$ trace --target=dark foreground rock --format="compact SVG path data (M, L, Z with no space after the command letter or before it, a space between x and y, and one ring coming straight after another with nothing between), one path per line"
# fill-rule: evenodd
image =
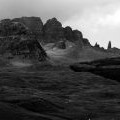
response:
M70 68L76 72L90 72L94 74L102 76L106 78L113 79L111 80L116 80L120 82L120 58L111 58L109 59L99 60L91 62L79 64L75 64L70 66Z

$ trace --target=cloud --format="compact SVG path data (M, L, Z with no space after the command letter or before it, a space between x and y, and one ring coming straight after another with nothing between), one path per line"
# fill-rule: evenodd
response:
M104 6L110 3L113 4L116 2L120 1L118 0L0 0L0 17L11 17L28 16L39 16L43 18L45 20L52 17L56 17L62 21L68 20L70 18L76 14L81 14L85 11L91 9L95 6Z
M112 2L107 2L106 0L106 4L104 4L103 3L99 1L99 4L97 4L94 6L90 7L90 6L81 13L83 14L76 14L68 20L65 21L63 25L65 26L69 26L69 24L72 28L81 30L83 33L84 37L87 37L93 45L97 42L101 44L102 46L106 47L109 40L111 40L113 44L120 48L120 43L119 41L120 35L118 31L120 31L120 5L119 1L115 2L111 1ZM105 1L103 2L105 3Z
M88 38L93 45L97 40L101 45L106 46L107 42L112 39L112 41L116 43L118 47L118 45L120 36L118 32L117 33L118 29L120 32L120 0L0 0L0 19L7 18L11 18L25 16L36 16L41 17L44 22L48 19L49 19L53 17L59 18L57 19L62 22L64 26L68 25L73 27L74 29L78 29L82 31L85 37L89 37ZM119 46L120 48L120 43Z
M118 26L119 25L120 27L120 9L118 9L118 10L113 13L114 14L109 14L99 19L98 24L100 24L104 26Z

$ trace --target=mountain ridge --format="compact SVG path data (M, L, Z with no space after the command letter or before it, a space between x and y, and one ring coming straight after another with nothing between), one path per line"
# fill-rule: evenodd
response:
M54 55L58 54L57 56L58 56L62 59L71 59L71 57L74 62L78 62L82 60L92 60L102 58L117 56L119 52L120 55L119 49L115 49L110 48L109 50L106 50L98 45L94 46L92 46L87 38L84 38L82 32L78 30L74 30L70 27L69 26L65 27L62 27L62 23L60 22L55 18L54 18L47 20L45 24L44 25L40 17L20 17L22 18L6 19L1 20L0 25L0 54L5 55L10 58L17 56L19 56L23 58L29 57L30 59L33 58L40 60L45 60L49 57L49 58L53 57L56 58L56 56L53 56L49 51L49 50L53 52L51 53L55 53ZM61 57L61 53L65 53L62 55ZM56 51L58 48L59 52Z

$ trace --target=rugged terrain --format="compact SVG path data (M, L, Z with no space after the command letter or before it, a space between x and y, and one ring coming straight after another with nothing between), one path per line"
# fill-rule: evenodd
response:
M39 63L32 66L30 65L26 67L20 67L18 66L14 67L10 64L7 65L0 68L0 119L5 120L36 120L40 119L41 120L88 120L89 118L92 120L120 120L120 85L117 81L98 76L88 72L83 72L77 73L71 70L67 67L56 66L52 66L47 64L41 65Z
M108 51L98 46L100 45L91 46L89 40L83 37L82 32L75 30L68 26L68 27L63 28L61 23L55 18L50 19L44 25L41 19L37 17L21 17L23 18L7 19L0 21L0 120L120 120L120 92L119 73L120 69L119 66L120 64L119 49L115 49L115 53L111 47ZM116 79L113 77L116 76Z

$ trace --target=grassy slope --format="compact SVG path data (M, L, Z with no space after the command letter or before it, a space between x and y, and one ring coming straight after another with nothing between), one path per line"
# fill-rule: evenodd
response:
M78 120L87 120L89 117L93 120L112 120L113 117L115 120L120 119L120 87L119 83L111 80L96 76L90 73L83 73L85 72L77 73L69 70L68 68L60 66L42 65L37 64L30 67L21 68L13 67L12 66L0 68L0 119L5 120L16 120L16 119L21 120Z
M95 60L99 59L103 59L112 57L116 57L120 56L118 54L114 54L109 52L102 51L94 49L91 47L85 47L81 49L80 50L79 46L75 46L71 48L69 48L64 50L55 48L55 49L48 50L46 51L48 55L51 59L53 61L56 63L62 64L66 63L64 64L69 64L77 62L82 62Z

